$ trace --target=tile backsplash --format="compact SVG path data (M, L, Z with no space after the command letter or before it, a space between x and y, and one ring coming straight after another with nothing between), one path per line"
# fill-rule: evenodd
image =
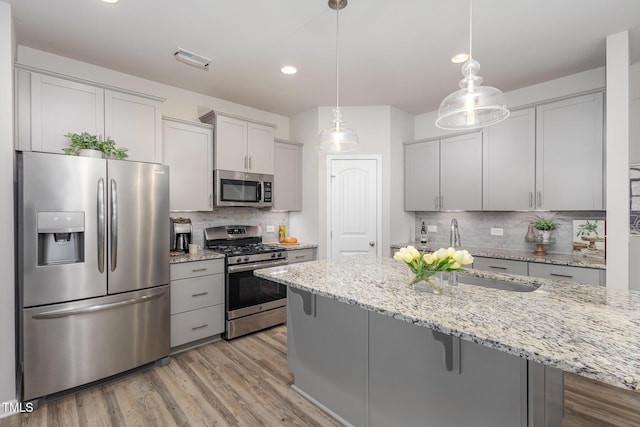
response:
M204 245L204 229L209 227L231 225L256 225L262 228L263 241L268 242L277 240L278 225L284 225L289 226L289 212L276 212L248 207L223 207L221 208L214 208L212 212L171 212L170 217L186 217L190 218L192 222L193 234L192 236L193 242L202 246ZM267 226L274 226L274 232L267 232Z
M560 226L552 233L555 243L544 247L547 252L562 254L573 254L573 219L595 219L604 220L606 212L602 211L564 211L562 212L417 212L415 216L415 237L419 240L422 220L427 225L437 226L437 232L429 232L429 242L448 247L451 218L457 218L462 246L516 250L534 250L536 244L525 242L524 238L527 232L529 223L535 215L542 215L546 217L552 217ZM491 228L500 228L504 231L502 236L491 235Z

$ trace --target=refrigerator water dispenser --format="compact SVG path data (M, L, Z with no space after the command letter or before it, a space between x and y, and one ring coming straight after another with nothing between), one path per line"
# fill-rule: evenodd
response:
M37 212L37 219L38 245L38 266L42 266L84 262L84 235L85 229L84 212Z

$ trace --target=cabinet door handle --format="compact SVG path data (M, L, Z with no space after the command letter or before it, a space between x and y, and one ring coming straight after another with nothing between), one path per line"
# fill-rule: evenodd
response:
M551 276L566 278L573 278L573 276L571 275L562 274L558 273L550 273Z
M212 207L212 196L210 193L209 198L209 207Z
M196 326L195 326L190 329L195 330L205 328L208 326L208 323L206 323Z
M207 271L207 268L202 268L198 269L193 269L192 272L200 272Z
M204 291L206 292L201 292L192 294L192 297L195 297L207 295L210 292Z
M497 266L489 265L489 268L497 269L502 270L507 270L507 268L502 266Z
M246 170L248 166L247 161L247 156L244 156L244 167Z
M445 209L444 206L444 197L442 196L440 196L440 209Z
M252 168L252 159L249 155L248 160L248 166L249 164L248 169L251 170Z
M434 196L434 206L435 210L437 210L439 206L438 200L438 196Z
M301 259L307 257L304 255L299 255L295 256L295 259Z
M542 196L541 191L538 191L537 194L537 206L538 208L542 207Z
M532 208L533 208L533 192L529 192L529 207Z

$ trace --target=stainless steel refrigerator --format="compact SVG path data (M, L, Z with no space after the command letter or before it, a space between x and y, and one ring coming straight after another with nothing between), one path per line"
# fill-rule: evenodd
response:
M170 344L169 235L169 169L164 165L30 152L17 154L18 258L18 301L19 317L18 348L20 396L23 401L37 399L114 375L168 357Z

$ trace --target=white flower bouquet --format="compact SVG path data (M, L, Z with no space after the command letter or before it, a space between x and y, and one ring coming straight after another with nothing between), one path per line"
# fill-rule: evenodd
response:
M414 246L401 247L394 255L393 259L405 262L415 276L409 285L413 285L421 281L425 281L437 292L441 291L440 286L431 280L436 273L443 272L448 272L465 271L461 265L468 265L473 263L473 258L467 250L456 250L453 248L441 248L431 253L426 253L422 251L418 251Z

